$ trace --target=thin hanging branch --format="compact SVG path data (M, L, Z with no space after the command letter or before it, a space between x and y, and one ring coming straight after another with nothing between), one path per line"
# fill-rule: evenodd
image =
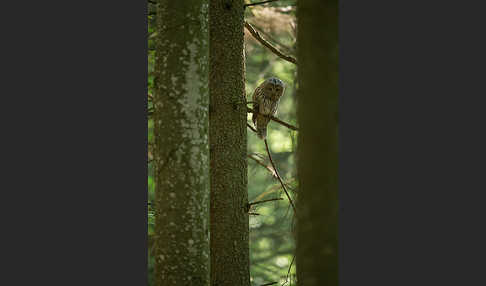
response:
M257 111L254 109L247 107L247 111L250 113L258 113L261 115L271 119L272 120L284 126L285 126L290 129L295 130L299 130L298 127L296 127L277 118L273 116L267 115L262 114Z
M261 36L258 31L255 30L252 25L245 21L245 27L253 36L256 39L263 45L266 47L275 54L281 58L297 65L297 61L294 57L287 55L284 54L267 41L261 37Z
M286 280L282 285L282 286L286 285L289 281L290 272L295 259L295 253L292 258L292 260L288 269L287 275L286 276ZM290 277L290 284L292 284L292 281Z
M279 1L280 0L266 0L268 1L256 2L257 3L244 4L244 8L251 6L260 5L262 5L268 3Z
M296 208L288 192L286 187L281 178L271 156L271 154L268 146L267 139L264 139L264 141L267 153L269 157L270 163L271 163L273 168L282 187L294 211L294 213L298 213L296 211Z

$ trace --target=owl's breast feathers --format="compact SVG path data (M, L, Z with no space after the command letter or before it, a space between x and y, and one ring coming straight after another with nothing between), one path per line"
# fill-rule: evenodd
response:
M272 116L276 115L277 110L280 98L283 94L284 88L283 82L278 79L274 78L270 78L258 86L255 90L252 98L254 103L253 107L258 113L254 112L252 116L252 120L256 127L258 136L263 139L267 138L266 137L266 133L267 125L271 119L262 115L268 115Z
M276 113L279 101L279 99L275 100L271 98L264 98L260 108L260 110L259 112L265 115L272 115L272 117Z

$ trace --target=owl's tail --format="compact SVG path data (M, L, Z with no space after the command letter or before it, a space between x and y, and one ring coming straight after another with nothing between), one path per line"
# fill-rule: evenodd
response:
M261 129L257 129L257 134L260 139L264 140L266 137L266 127L265 127Z
M258 137L263 140L266 138L267 132L267 126L270 120L267 118L259 115L256 121L256 128Z

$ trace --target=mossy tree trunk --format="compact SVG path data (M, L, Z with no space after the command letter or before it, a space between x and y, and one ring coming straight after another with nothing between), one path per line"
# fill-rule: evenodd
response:
M243 0L210 0L210 121L211 211L210 215L211 227L211 286L249 286L249 236L248 215L244 207L248 203L247 184L247 155L246 105L244 79L243 32Z
M298 32L298 58L299 62L298 71L298 117L300 129L298 144L298 168L299 186L297 236L297 258L296 262L298 285L313 286L337 286L339 274L338 265L338 121L338 0L299 0L297 4Z
M208 23L208 0L188 0L182 1L162 0L158 2L157 15L157 26L154 99L155 175L155 286L166 285L209 285L209 172L209 143L208 134L209 130L208 51L209 40Z

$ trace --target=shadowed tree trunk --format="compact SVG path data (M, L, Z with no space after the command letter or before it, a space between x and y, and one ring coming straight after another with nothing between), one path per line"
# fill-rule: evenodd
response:
M249 233L248 216L245 209L248 200L247 187L247 160L246 101L244 85L243 28L243 0L210 0L210 145L211 215L211 286L249 286Z
M160 0L157 9L157 26L154 97L155 175L155 286L172 285L176 286L193 285L209 285L209 178L208 105L209 107L208 78L208 0L188 0L182 1Z
M337 286L339 274L338 267L338 124L338 0L299 0L297 4L298 32L298 58L299 62L298 73L298 116L300 129L298 145L298 169L299 185L297 237L297 258L296 262L298 285L307 286Z

